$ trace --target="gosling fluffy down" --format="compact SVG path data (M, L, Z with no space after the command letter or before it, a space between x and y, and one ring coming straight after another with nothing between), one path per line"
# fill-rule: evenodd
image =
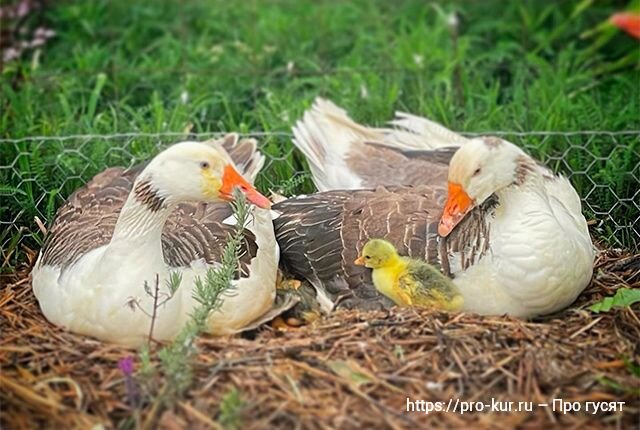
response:
M436 268L423 261L400 256L395 248L390 242L380 239L374 239L367 242L355 263L373 269L372 275L373 283L378 291L392 300L399 306L433 307L450 311L457 311L463 306L463 299L453 281L445 276Z

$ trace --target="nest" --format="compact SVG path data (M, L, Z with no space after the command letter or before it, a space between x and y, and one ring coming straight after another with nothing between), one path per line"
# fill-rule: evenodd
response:
M0 292L0 325L1 401L0 428L24 429L47 427L62 428L89 428L101 422L107 428L133 428L137 425L158 428L413 428L417 426L494 428L537 427L548 425L628 428L638 423L640 412L640 382L629 363L640 362L640 318L637 306L596 314L586 308L622 286L640 287L640 256L610 251L600 253L593 282L572 307L560 313L534 321L410 309L370 312L340 311L299 329L283 331L265 327L249 335L224 338L201 337L193 367L195 380L191 390L169 408L157 408L149 397L143 397L141 405L133 406L118 361L136 352L65 332L44 320L29 286L28 270L1 279L5 285ZM482 412L434 412L407 412L407 401L423 400L433 402L473 402L474 410L484 403ZM585 411L585 402L624 402L623 408L594 414ZM553 399L580 403L582 411L553 411ZM518 402L532 402L532 411L517 411ZM230 406L227 398L234 389L238 398ZM135 373L133 383L144 387Z

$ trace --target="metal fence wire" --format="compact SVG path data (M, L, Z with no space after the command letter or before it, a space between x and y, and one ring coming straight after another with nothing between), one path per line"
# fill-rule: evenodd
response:
M37 248L41 243L43 234L37 226L36 217L45 225L52 221L56 210L73 191L84 184L97 173L110 166L130 166L149 158L168 145L185 140L202 140L223 135L219 133L186 134L180 133L126 133L105 135L81 135L50 137L27 137L15 139L0 139L0 243L2 247L1 266L13 265L23 246ZM527 133L483 132L482 135L497 135L522 147L553 170L567 175L582 197L584 213L589 221L594 238L616 247L638 250L640 241L640 131L580 131L576 132L531 132ZM291 144L291 134L286 132L259 132L247 134L260 140L260 147L267 159L257 184L262 191L272 190L288 196L300 193L308 193L314 190L304 159Z

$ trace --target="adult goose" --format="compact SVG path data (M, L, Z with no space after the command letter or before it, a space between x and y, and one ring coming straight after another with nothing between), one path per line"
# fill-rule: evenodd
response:
M315 115L312 123L308 114L296 128L296 144L307 155L316 184L322 189L330 186L340 189L286 200L273 207L281 216L274 221L281 250L281 261L292 274L308 279L317 289L319 299L326 311L336 306L375 308L391 304L374 291L369 271L353 263L369 238L382 238L389 241L404 255L423 259L438 266L453 278L464 299L463 310L486 314L508 314L521 317L530 317L550 313L569 305L586 286L592 276L594 251L577 193L566 178L555 175L513 144L494 137L464 139L438 125L421 129L415 126L400 130L366 129L332 110L332 116ZM403 176L407 160L416 159L406 155L406 149L393 146L394 139L419 146L421 135L432 148L420 150L420 156L432 164L434 170L445 168L445 179L429 170L416 170L414 176ZM361 148L368 145L387 155L382 158L368 153L366 166L352 161L360 155L353 142ZM363 190L343 190L363 185L376 188ZM448 164L441 155L455 152ZM399 165L389 156L394 150L399 157ZM364 136L374 136L376 140L372 145ZM436 136L452 136L452 140L432 138ZM412 125L423 120L412 117ZM335 126L317 127L322 122ZM406 179L405 186L394 185ZM429 161L429 152L437 154Z
M202 275L219 261L227 236L235 228L224 221L233 214L227 200L232 199L232 188L239 187L254 206L245 237L244 254L241 261L242 275L236 280L234 293L225 298L221 309L209 317L209 330L217 334L233 333L240 330L270 311L274 301L278 255L269 208L270 202L239 174L237 168L253 180L264 162L263 156L256 151L256 142L250 139L238 141L237 135L229 135L220 142L182 142L169 147L147 164L130 169L110 168L94 177L87 185L75 192L59 210L32 273L33 289L44 315L52 322L74 332L125 345L136 346L145 340L150 328L154 298L145 291L145 284L153 291L157 279L161 302L168 297L167 280L173 272L181 276L180 286L175 296L158 308L153 334L156 340L170 340L182 327L196 304L192 296L195 278Z

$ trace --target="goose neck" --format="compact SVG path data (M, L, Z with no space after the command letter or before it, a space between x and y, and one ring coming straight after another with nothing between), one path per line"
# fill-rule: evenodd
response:
M132 245L147 243L154 243L159 247L164 224L176 205L169 198L162 196L150 181L141 180L136 182L121 212L117 221L111 243L127 242Z

